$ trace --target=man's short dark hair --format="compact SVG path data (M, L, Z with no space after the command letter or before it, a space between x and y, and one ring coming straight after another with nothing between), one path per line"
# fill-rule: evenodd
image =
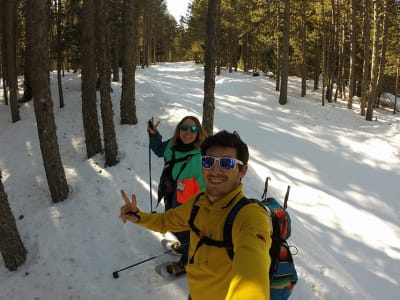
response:
M239 135L236 131L232 133L224 130L213 135L209 136L205 139L201 145L201 151L202 155L206 155L209 148L214 146L227 147L235 148L237 153L237 159L241 160L245 164L247 164L249 159L249 153L247 145L242 141Z

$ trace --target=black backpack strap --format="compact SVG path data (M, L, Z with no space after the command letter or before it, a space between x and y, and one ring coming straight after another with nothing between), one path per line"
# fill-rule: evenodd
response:
M190 160L195 154L188 154L185 156L181 158L177 159L175 159L175 151L173 148L173 152L172 159L164 163L164 169L162 175L167 168L168 168L167 172L165 172L165 176L170 178L174 186L176 186L177 180ZM172 174L172 170L174 166L174 164L181 161L185 161L184 162L181 167L178 174L175 179L173 178ZM156 207L156 209L164 196L164 200L167 204L168 201L170 203L172 200L172 196L171 194L169 198L165 195L160 195L159 193L157 202Z
M196 234L200 236L200 231L194 224L194 220L198 212L199 208L196 204L199 199L204 193L199 193L196 197L195 202L194 200L193 204L190 217L189 220L189 224L191 228L191 230L195 232Z
M194 257L198 249L204 244L210 246L221 247L226 248L228 254L232 261L233 257L232 228L234 220L237 214L241 208L250 203L256 202L255 200L244 198L240 199L231 210L228 215L225 222L223 230L223 240L221 241L215 240L204 235L204 234L200 229L195 226L194 221L199 209L199 206L195 204L203 193L200 193L196 198L193 205L189 222L192 231L196 233L199 237L199 241L193 254L189 261L190 265L194 263Z
M199 206L195 204L204 193L199 193L201 194L198 194L193 204L191 213L189 221L189 224L191 228L191 230L199 236L199 240L196 246L196 248L193 254L189 260L189 263L192 264L194 263L194 257L198 249L204 244L208 245L209 246L222 247L227 248L228 244L225 240L219 241L213 239L206 236L194 223L194 221L198 212L199 208Z
M253 199L242 198L232 209L227 217L224 227L224 241L226 241L228 245L226 247L229 256L233 261L234 251L233 253L232 231L233 223L236 216L240 209L248 204L253 203L257 203L266 210L265 206L261 202L257 200ZM293 260L290 252L289 247L285 241L278 240L273 238L270 250L271 263L269 273L269 277L272 278L274 273L277 271L278 265L279 260L278 259L280 251L280 247L284 245L287 249L289 262ZM274 230L278 230L280 228L274 228Z
M184 160L184 162L181 167L179 172L175 179L172 178L175 184L176 182L183 171L190 160L192 158L193 154L189 154L187 155L181 159L175 161L175 162Z
M192 153L180 158L175 158L175 150L173 150L173 155L171 160L165 162L164 165L168 165L170 164L174 165L175 163L187 160L187 161L194 155L196 155Z
M195 204L204 193L199 193L201 194L198 194L193 204L191 213L189 221L189 224L191 228L191 230L199 236L199 240L196 246L196 248L193 254L189 260L189 264L193 264L194 262L194 257L198 249L204 244L212 246L220 247L224 247L225 243L224 241L217 241L206 236L204 234L196 225L195 227L194 221L197 215L199 208L199 206Z
M239 200L231 210L228 215L225 222L223 231L223 235L226 246L227 253L231 260L233 260L234 255L232 237L232 230L234 221L237 215L241 208L251 203L257 202L256 201L256 200L243 197L243 198Z

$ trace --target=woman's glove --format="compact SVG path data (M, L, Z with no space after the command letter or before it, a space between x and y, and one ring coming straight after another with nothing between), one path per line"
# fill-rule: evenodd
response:
M140 221L140 217L137 213L139 212L139 210L136 203L136 196L137 195L133 194L132 195L131 201L129 198L126 193L122 190L121 191L121 197L123 200L125 204L120 208L120 219L125 223L127 222L125 221L130 221L134 223L136 223Z
M148 121L148 125L147 130L150 135L154 135L156 133L158 125L159 125L160 121L158 121L155 125L154 123L154 119L153 117Z

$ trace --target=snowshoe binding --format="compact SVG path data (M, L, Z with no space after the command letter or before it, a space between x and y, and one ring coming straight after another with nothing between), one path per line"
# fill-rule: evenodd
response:
M163 239L161 242L164 248L168 250L172 249L173 250L172 254L175 255L179 255L179 257L182 253L181 247L181 243L180 242L175 240Z

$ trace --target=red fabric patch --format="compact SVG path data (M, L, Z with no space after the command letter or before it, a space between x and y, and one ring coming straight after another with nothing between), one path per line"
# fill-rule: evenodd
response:
M180 180L177 183L177 189L176 193L177 197L177 202L183 204L189 198L195 194L199 193L200 191L200 186L198 182L197 184L196 177L191 177L193 178Z
M264 238L265 237L260 234L256 234L256 237L261 240L265 243L266 243L266 239Z

